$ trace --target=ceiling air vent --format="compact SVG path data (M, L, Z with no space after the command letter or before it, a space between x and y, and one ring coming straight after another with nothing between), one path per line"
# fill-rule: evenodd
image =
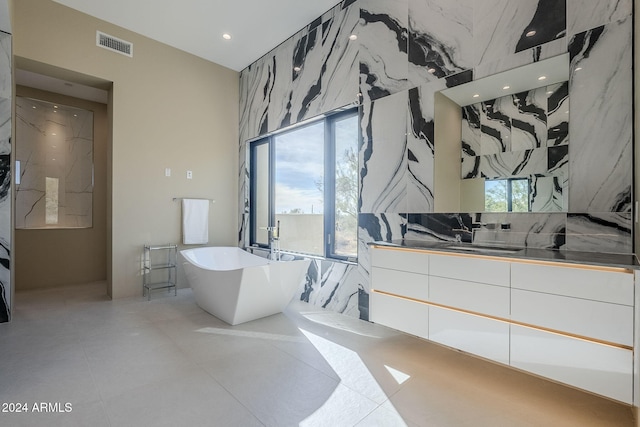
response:
M97 31L96 36L96 42L97 46L131 57L133 56L133 44L131 43L104 33Z

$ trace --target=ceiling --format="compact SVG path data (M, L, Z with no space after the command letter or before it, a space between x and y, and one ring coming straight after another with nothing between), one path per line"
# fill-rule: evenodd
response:
M237 71L241 70L268 52L340 2L340 0L183 0L177 1L157 0L53 0L87 14ZM231 40L223 40L223 33L231 34Z

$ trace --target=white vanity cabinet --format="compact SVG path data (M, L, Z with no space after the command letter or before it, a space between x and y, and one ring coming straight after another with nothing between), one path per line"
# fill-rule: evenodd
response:
M371 256L371 278L372 288L378 290L370 296L370 317L371 321L427 339L428 335L428 306L419 302L428 299L428 255L423 253L397 250L379 250L373 249Z
M566 266L544 265L513 262L511 268L511 319L525 326L513 326L511 333L511 365L518 368L628 403L632 403L633 397L634 295L634 273L620 269L599 269L576 267L570 264Z
M432 255L428 258L430 263L429 290L429 302L435 304L429 308L429 339L436 342L503 363L509 364L509 323L495 318L508 319L510 299L509 278L509 263L505 262L453 255Z
M521 259L480 256L430 250L399 249L375 246L371 248L371 279L372 287L370 317L372 321L470 353L630 404L634 398L634 348L637 344L636 285L633 271L627 269Z

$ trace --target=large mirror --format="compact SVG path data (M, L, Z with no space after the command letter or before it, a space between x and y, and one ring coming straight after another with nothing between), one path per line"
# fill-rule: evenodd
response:
M569 184L568 166L569 146L569 99L568 88L569 62L568 53L441 91L435 95L435 161L434 192L436 212L552 212L567 211Z

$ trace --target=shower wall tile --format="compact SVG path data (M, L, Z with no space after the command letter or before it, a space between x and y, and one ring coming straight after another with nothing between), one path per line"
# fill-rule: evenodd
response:
M361 111L361 127L362 139L359 152L360 180L359 212L366 213L393 212L406 212L407 194L406 185L407 163L406 153L407 149L407 113L408 95L405 91L363 105Z
M473 0L409 0L408 5L409 18L408 59L410 87L415 87L464 70L474 68L474 48L472 31L473 23Z
M569 196L569 208L571 212L631 212L632 164L633 95L632 90L632 19L628 19L577 34L570 43L571 65L569 92L572 107L570 115L569 130L571 137L571 155L569 168L571 188Z
M271 97L272 83L275 77L273 74L273 66L274 58L269 56L264 56L241 72L240 77L240 141L243 142L266 133L268 129L268 116L269 102Z
M628 211L623 213L611 213L569 214L567 221L567 245L566 249L591 252L620 253L633 253L632 216Z
M633 9L633 5L632 0L619 0L613 1L591 0L567 0L567 24L568 36L572 37L578 33L600 26L623 20L631 16Z
M566 0L475 0L474 16L475 64L495 61L515 53L524 51L566 36ZM526 36L531 31L535 31L534 35Z
M11 35L1 32L0 33L0 98L11 99L12 92L11 69Z
M358 40L360 44L359 58L360 78L360 91L365 102L372 101L408 89L408 0L360 0L360 27L358 31Z

